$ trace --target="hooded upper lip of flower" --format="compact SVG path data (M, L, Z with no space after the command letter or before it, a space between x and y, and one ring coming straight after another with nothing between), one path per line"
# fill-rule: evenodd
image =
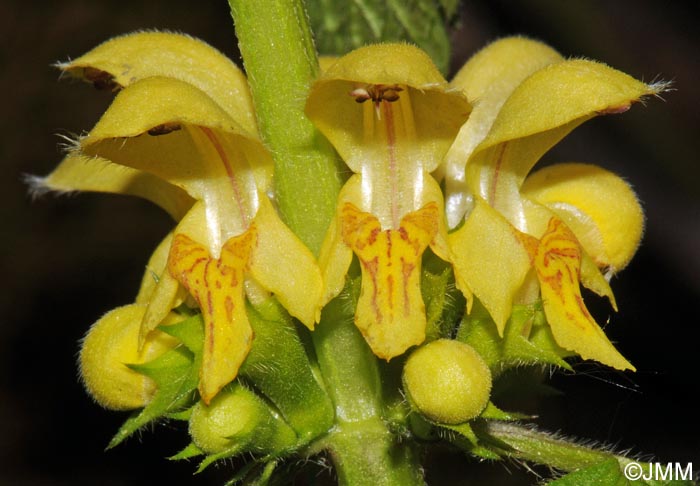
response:
M421 256L428 245L440 257L449 260L441 190L429 173L435 170L472 108L458 90L448 90L448 85L424 52L408 44L377 44L355 50L331 64L311 88L306 107L307 115L334 146L354 174L342 189L338 199L337 215L327 234L319 260L325 279L324 304L340 292L354 251L360 261L362 273L362 286L354 321L375 354L388 360L425 339L425 309L420 292Z
M625 112L633 102L664 90L664 83L647 85L602 64L582 59L566 60L546 45L517 36L497 41L476 54L457 75L451 85L464 91L476 106L449 151L440 172L445 177L447 218L451 227L462 226L449 235L457 285L468 293L473 292L490 312L502 334L515 300L531 302L538 296L532 292L533 266L547 317L557 344L568 350L619 369L634 369L611 344L585 308L580 293L579 282L615 303L610 287L598 267L607 268L608 276L628 264L642 235L643 215L635 195L624 181L604 169L584 164L565 164L549 167L525 178L542 155L578 125L597 115Z
M141 329L141 342L186 296L181 289L186 288L201 308L205 323L205 343L199 390L207 404L225 384L234 379L251 346L253 334L245 312L244 289L252 301L266 298L266 291L272 292L291 314L313 328L322 286L321 277L312 254L279 219L267 194L271 185L272 159L257 137L253 107L244 76L232 62L201 41L182 35L153 32L143 32L112 39L74 61L59 65L63 71L94 83L97 87L119 90L111 106L87 136L80 138L61 164L50 176L34 180L35 190L92 190L140 195L160 205L180 223L152 255L137 301L149 305Z

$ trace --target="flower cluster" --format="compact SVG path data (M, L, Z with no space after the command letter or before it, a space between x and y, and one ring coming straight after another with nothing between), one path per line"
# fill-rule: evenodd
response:
M324 305L341 292L354 256L360 264L362 283L354 320L375 355L388 361L426 340L426 309L421 292L422 260L427 249L452 266L457 286L467 299L467 313L477 298L490 314L501 336L515 304L531 304L541 300L554 340L562 349L619 369L632 369L589 314L581 298L580 283L615 303L607 279L629 262L641 237L644 218L634 193L622 179L597 166L575 163L556 165L529 174L542 155L578 125L597 115L624 112L632 103L659 90L597 62L565 58L541 43L518 37L500 40L483 49L448 83L421 49L405 44L380 44L363 47L327 64L309 92L305 112L353 173L342 190L318 260L280 219L275 209L273 159L258 136L254 110L244 74L231 62L205 43L182 35L148 32L119 37L60 67L68 74L119 92L97 125L78 141L55 171L36 183L42 188L59 191L86 190L131 194L147 198L164 208L178 223L151 257L136 302L123 311L124 322L138 321L138 332L128 333L131 350L145 349L158 335L157 327L178 318L171 312L183 303L200 309L205 326L198 392L206 404L234 379L255 341L245 306L274 297L293 316L313 331ZM100 320L115 325L115 315Z

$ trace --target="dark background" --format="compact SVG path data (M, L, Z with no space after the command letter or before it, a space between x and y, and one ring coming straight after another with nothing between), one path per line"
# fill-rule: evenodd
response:
M164 458L187 444L184 432L165 426L106 453L102 449L125 416L102 410L87 397L78 382L75 361L79 340L92 322L109 309L132 301L148 254L172 224L163 212L143 201L117 196L88 194L32 201L21 181L23 173L45 175L60 161L59 136L90 129L108 104L111 96L72 82L58 82L58 72L49 65L79 55L112 36L140 29L158 28L184 32L203 39L239 61L226 2L103 0L64 0L56 3L9 0L0 3L0 165L0 235L0 485L77 485L222 484L228 470L216 467L192 479L193 464L171 464ZM648 216L646 235L636 259L613 283L621 312L614 314L598 300L592 304L600 322L611 321L605 331L640 371L626 375L586 364L577 364L577 374L556 375L551 383L566 393L542 403L522 403L543 416L541 424L565 434L601 441L666 461L691 462L700 470L698 407L692 396L700 384L698 360L700 274L699 107L700 64L697 2L558 0L465 0L454 34L454 70L489 40L518 32L545 41L565 55L596 58L643 80L673 79L675 90L619 116L597 119L578 129L545 158L550 161L582 161L596 163L622 174L636 188ZM513 463L505 469L449 454L436 456L428 467L429 480L436 485L438 475L449 478L443 484L534 484L538 478ZM312 475L301 484L315 483Z

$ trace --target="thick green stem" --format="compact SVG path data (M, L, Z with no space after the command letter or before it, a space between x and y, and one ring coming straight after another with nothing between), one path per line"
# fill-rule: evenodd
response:
M283 218L293 231L317 254L329 223L335 212L337 196L341 186L340 164L333 149L305 116L304 107L309 87L317 75L318 64L302 0L229 0L246 71L254 100L261 137L272 153L275 163L275 189L278 207ZM315 443L310 453L326 449L333 458L340 484L345 486L410 486L423 484L418 459L411 446L399 443L384 421L382 385L377 361L353 324L351 306L343 306L339 297L324 309L321 321L312 336L321 372L335 408L335 423L326 436Z
M328 303L324 309L321 321L313 337L319 363L336 409L336 426L316 447L328 449L336 468L340 485L414 486L424 484L416 452L408 442L400 443L387 426L384 417L383 385L377 360L358 331L353 322L352 306L346 305L342 296Z
M425 484L421 470L418 466L418 458L411 442L399 444L388 432L381 420L373 420L364 423L340 424L328 438L331 443L329 449L337 473L339 486L358 486L362 485L383 486L421 486Z
M337 196L341 186L340 164L332 147L305 116L304 109L309 87L318 74L318 62L302 0L229 0L240 48L253 97L261 137L272 153L275 164L275 190L279 210L283 219L288 225L314 253L318 254L327 227L334 214Z

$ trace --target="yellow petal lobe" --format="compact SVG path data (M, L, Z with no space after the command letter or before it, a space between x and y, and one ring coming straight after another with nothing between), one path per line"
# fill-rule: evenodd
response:
M349 202L342 207L342 235L345 242L357 256L361 264L362 286L354 321L376 355L387 360L401 354L407 349L424 341L426 321L425 308L420 289L421 259L423 253L437 232L439 212L436 203L431 203L418 210L404 216L398 229L383 230L377 218L358 209Z
M581 256L580 283L600 296L608 298L613 308L617 311L616 300L606 277L594 260L588 253L589 249L579 236L580 228L577 224L571 222L571 217L562 217L562 213L553 210L549 207L524 197L523 202L528 224L528 229L532 235L543 235L547 230L551 218L561 219L568 228L572 231L582 248ZM529 251L533 260L540 240L527 234L534 242Z
M92 157L82 155L77 152L73 152L66 156L54 171L46 177L30 179L33 191L40 193L47 191L57 191L61 192L76 191L89 191L113 193L137 196L149 200L161 207L177 221L181 219L193 203L193 199L183 190L151 174L132 168L116 164L97 156Z
M452 252L452 258L456 281L458 288L473 292L480 300L489 312L497 326L500 335L502 335L507 321L511 314L514 296L522 285L531 266L530 254L524 245L520 233L502 216L482 200L477 199L475 206L462 227L447 236Z
M172 243L173 233L171 232L160 242L150 257L145 270L138 293L135 300L135 303L147 306L155 291L155 288L160 280L163 273L167 268L167 262L171 244Z
M228 193L235 191L231 183L241 186L241 191L248 192L248 186L267 190L271 177L272 159L257 137L232 117L206 93L189 84L172 78L151 77L136 82L121 91L89 134L80 140L80 149L85 155L102 157L114 163L149 173L185 190L192 198L207 200L210 193L226 192L226 198L237 200Z
M444 167L446 178L446 212L450 227L455 227L461 222L470 205L472 193L466 182L465 165L477 146L487 135L499 111L512 92L530 75L545 66L562 60L561 56L554 50L545 44L522 37L509 37L493 42L474 55L460 70L449 84L463 91L468 99L474 103L474 109L469 118L463 126L445 158Z
M471 107L461 92L447 90L447 83L425 52L414 46L406 44L385 43L362 47L347 54L328 67L311 88L305 109L307 115L333 145L346 163L356 173L364 172L363 168L378 160L377 153L386 151L385 142L379 134L383 131L395 132L396 146L401 148L405 159L401 162L409 167L419 166L430 173L436 168L471 111ZM390 130L385 127L388 113L393 119ZM384 163L384 155L378 158Z
M523 195L549 207L572 230L583 247L600 267L609 267L614 273L625 267L635 253L643 233L644 219L641 207L633 191L625 181L613 173L595 165L576 163L567 163L546 167L528 176L522 188Z
M336 215L331 221L325 236L318 259L318 263L322 273L324 287L321 300L319 302L319 308L324 306L341 292L345 284L345 278L352 261L352 250L343 242L342 229L342 209L347 201L357 207L362 207L362 181L361 176L356 174L351 177L341 189L336 207Z
M606 297L615 311L618 310L615 297L608 281L597 266L591 257L584 251L582 254L580 277L581 284L601 297Z
M147 266L147 273L151 274L148 268L157 273L160 267L161 271L157 276L157 283L151 288L142 286L137 297L138 301L148 305L142 321L140 336L140 345L142 345L151 331L161 324L170 311L182 303L187 297L186 292L179 284L177 280L168 269L168 257L172 243L172 234L184 234L202 243L211 244L201 239L207 235L206 226L207 226L205 205L199 200L185 216L171 233L167 247L157 249ZM166 250L165 255L160 253Z
M93 83L98 88L117 89L131 85L137 81L148 77L161 76L172 78L187 82L205 92L253 134L256 130L252 100L245 76L235 64L217 50L202 41L186 35L161 32L139 32L110 39L77 59L59 66L64 71Z
M171 248L168 265L169 271L190 293L199 304L205 324L205 331L202 367L200 371L200 379L199 390L204 402L208 404L221 388L234 379L252 344L253 332L246 315L244 299L244 275L248 268L251 251L258 235L254 223L247 231L240 235L230 238L221 249L221 255L219 259L212 258L206 247L183 234L176 234Z
M620 370L635 369L613 346L585 307L579 285L581 266L582 250L574 235L560 219L552 218L545 233L542 237L535 258L535 266L540 284L545 313L556 342L564 348L576 352L584 359L592 359Z
M322 294L323 284L320 271L312 253L280 219L268 198L263 194L259 195L260 206L254 220L257 231L263 236L258 239L251 257L250 274L266 289L274 293L280 303L294 316L310 329L313 329L319 300Z
M574 59L551 64L537 71L523 81L513 92L502 106L487 136L475 149L467 164L465 179L471 191L485 199L521 231L531 233L526 223L520 196L520 188L526 176L540 157L577 126L596 115L619 112L645 96L653 94L658 91L657 87L644 84L623 73L596 62Z
M513 36L497 40L489 44L473 55L451 80L450 85L462 89L470 100L476 100L477 106L493 103L502 104L508 96L524 79L537 70L545 66L563 60L562 56L551 47L541 42L519 36Z

